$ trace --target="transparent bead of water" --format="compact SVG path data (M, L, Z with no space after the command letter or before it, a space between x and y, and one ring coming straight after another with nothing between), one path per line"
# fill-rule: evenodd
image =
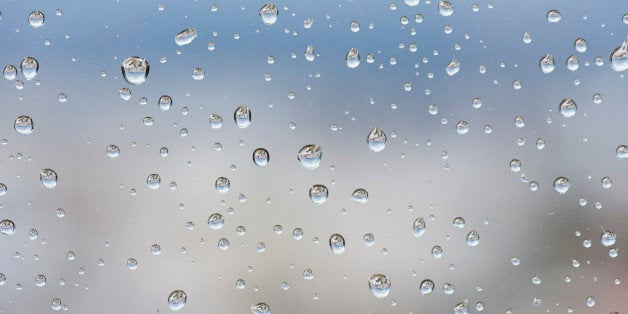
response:
M434 290L435 285L433 281L429 279L424 279L420 284L420 292L422 295L426 295L430 293Z
M447 16L451 16L453 13L453 4L447 1L440 1L438 4L438 10L440 15L447 17Z
M230 188L230 180L224 177L220 177L215 180L215 184L214 185L216 190L221 194L223 194L227 192Z
M546 17L547 21L551 23L556 23L560 21L561 17L561 15L559 11L555 10L551 10L547 12Z
M304 231L300 228L295 228L292 233L292 237L296 240L298 240L302 239Z
M125 79L128 83L135 85L141 84L145 82L149 72L150 67L148 61L141 57L136 56L132 56L127 58L122 62L121 67L122 72Z
M20 116L15 119L14 126L15 131L16 131L21 134L31 134L34 128L33 120L28 116Z
M302 166L308 169L314 169L319 167L322 157L322 148L317 145L311 144L305 146L300 149L297 155L298 160Z
M260 167L264 167L268 164L269 160L269 153L266 149L262 148L258 148L254 150L253 155L252 157L255 164L256 165Z
M277 7L273 4L271 3L267 3L262 6L259 11L259 14L264 24L269 25L273 25L277 20L278 15L279 11Z
M519 172L521 169L521 161L517 159L512 159L509 164L510 166L510 170L513 172Z
M351 195L351 199L356 202L361 203L366 203L368 200L368 196L369 198L368 192L364 189L360 188L355 190L354 191Z
M328 196L328 190L324 185L316 184L311 187L309 191L309 197L312 202L318 205L322 204L323 203L327 200Z
M585 302L588 307L593 307L595 305L596 301L594 297L590 296L586 299L586 301Z
M175 42L178 46L182 46L187 45L191 43L196 39L197 35L197 30L194 28L188 28L178 33L175 37Z
M571 71L576 71L579 67L579 60L577 56L573 55L572 55L567 58L566 63L567 69Z
M424 218L421 217L414 220L412 228L413 228L413 233L415 237L420 237L425 232L426 228L426 224Z
M452 59L446 67L446 73L450 76L452 76L458 73L460 69L460 62L456 59Z
M587 49L587 41L583 38L577 38L574 42L574 48L580 53L584 53Z
M314 52L314 48L312 45L308 45L306 48L305 52L304 54L307 61L314 61L315 57Z
M385 298L389 294L391 286L391 282L385 275L381 274L373 274L369 279L368 285L373 295L377 298Z
M161 181L161 179L159 175L157 174L149 174L146 180L147 186L151 189L155 190L155 189L159 188Z
M186 303L187 299L187 295L184 291L180 290L174 290L176 291L172 291L168 297L168 304L171 310L176 311L177 311L184 307Z
M329 239L329 245L331 249L334 254L342 254L345 250L345 240L343 236L339 234L332 234Z
M542 57L539 61L539 65L543 73L551 73L555 68L555 62L553 56L550 54L546 54L546 55Z
M608 189L609 188L612 186L612 179L609 177L603 177L601 181L601 184L602 188Z
M129 258L128 260L127 258L127 267L131 270L136 270L138 266L138 264L137 260L133 258Z
M266 303L258 303L251 306L251 312L254 314L269 314L271 313L270 308Z
M577 110L577 107L576 102L569 98L564 98L561 102L559 106L559 110L560 114L564 117L569 118L574 116Z
M239 128L246 128L250 125L251 121L251 111L249 107L245 106L240 106L235 110L234 115L234 120L236 124Z
M358 67L360 63L360 57L359 52L357 48L351 48L347 53L345 58L347 67L352 69Z
M38 10L33 10L28 16L28 21L30 25L34 28L36 28L40 27L44 24L45 20L45 16L42 12Z
M31 57L24 57L20 63L20 69L22 74L27 81L29 81L36 77L39 68L39 64L37 60L35 58Z
M373 246L375 239L373 234L372 233L368 233L363 236L363 243L368 246Z
M526 44L527 44L531 43L532 39L532 37L530 33L529 32L525 32L522 36L522 41Z
M51 169L47 168L45 169L41 169L40 172L40 181L43 186L50 189L54 188L57 184L58 177L56 172Z
M433 257L437 258L441 258L443 253L443 250L441 246L437 245L431 249L431 253Z
M624 71L628 68L628 38L622 42L622 44L615 48L612 52L610 56L610 63L612 69L619 72Z
M192 78L195 80L201 80L205 77L205 73L204 69L200 68L194 68L192 72Z
M459 121L456 125L456 130L458 134L464 134L468 133L469 129L469 123L463 120L464 121Z
M5 66L3 71L3 75L6 80L14 80L17 76L17 68L14 66L9 64Z
M224 224L224 220L223 216L219 213L213 213L208 217L208 221L207 222L210 228L214 230L217 230L222 228Z
M470 246L477 246L479 243L480 238L477 230L471 230L467 235L466 239L466 243Z
M8 219L3 219L5 220L0 221L0 231L2 234L9 235L13 234L15 231L15 226L14 222Z
M161 111L167 111L171 108L172 104L172 99L170 96L166 95L162 95L159 99L158 101L158 105Z
M370 150L374 152L379 152L383 150L385 148L387 139L386 135L383 130L376 127L372 129L368 132L367 139L367 144Z
M606 246L606 247L614 245L616 242L616 234L613 232L608 230L604 230L602 233L600 240L602 245Z
M453 309L454 313L455 314L468 314L468 304L466 300L455 305Z
M360 25L358 21L355 20L350 23L350 30L355 33L359 32L360 28Z
M219 249L223 250L227 250L229 248L230 244L229 240L225 238L221 238L220 240L219 238L218 245Z
M209 119L210 127L213 129L218 129L222 127L223 121L222 117L216 114L211 114L209 115Z
M553 184L554 190L560 194L565 194L568 190L570 186L570 181L565 177L559 177L555 179Z

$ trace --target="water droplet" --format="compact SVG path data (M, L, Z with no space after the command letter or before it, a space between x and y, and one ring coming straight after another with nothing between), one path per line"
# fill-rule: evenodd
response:
M143 57L132 56L127 58L122 62L121 67L122 72L125 79L129 84L137 85L141 84L145 82L149 72L150 67L148 62Z
M157 255L159 255L161 252L161 248L159 244L153 244L150 249L152 253L152 254Z
M297 155L298 160L302 166L308 169L314 169L319 167L322 157L322 148L317 145L311 144L305 146L301 148Z
M350 30L355 33L360 31L360 26L359 22L354 20L350 24Z
M616 149L616 157L620 159L628 158L628 145L619 145Z
M458 73L460 69L460 62L456 59L452 59L446 67L446 73L450 76L452 76Z
M403 0L403 3L408 6L413 7L417 6L419 4L420 0Z
M574 41L574 46L577 52L578 51L580 53L584 53L587 49L587 42L586 40L582 38L579 38Z
M28 116L20 116L18 117L17 117L14 123L14 128L18 133L23 134L28 134L32 133L34 127L32 119Z
M603 177L601 181L601 186L606 189L610 188L612 185L612 179L609 177Z
M590 296L586 299L586 304L588 307L592 307L594 306L596 302L594 297Z
M547 12L546 17L548 22L552 23L556 23L560 21L561 17L561 15L559 11L555 10L551 10Z
M533 284L537 285L541 284L542 280L540 276L538 275L536 275L532 277L531 280Z
M37 74L37 72L39 68L39 64L37 60L35 58L31 57L26 57L21 61L20 66L21 72L25 79L28 80L32 80Z
M111 158L115 158L119 156L120 154L120 150L118 146L114 145L109 145L106 150L106 155Z
M415 237L419 237L425 232L426 228L426 224L424 218L418 218L414 220L413 225L413 233Z
M187 45L193 42L197 36L197 32L195 28L188 28L178 33L175 37L175 42L178 46L182 46Z
M307 61L313 61L315 57L314 52L314 48L312 45L308 45L306 48L305 52L304 54Z
M510 161L510 170L514 172L519 172L521 168L521 164L520 160L516 159L514 159Z
M429 279L424 279L420 284L420 292L422 295L426 295L432 292L433 291L435 286L433 281Z
M610 56L610 62L612 69L619 72L624 71L628 68L628 40L626 38L620 46L616 47L613 51Z
M37 28L43 25L45 20L45 16L42 12L38 10L34 10L29 14L28 19L29 24L34 28Z
M368 246L373 246L375 239L373 234L372 233L368 233L363 236L363 243Z
M209 115L209 119L210 127L213 129L217 129L221 128L222 124L223 124L223 120L219 115L215 114L211 114Z
M57 175L55 171L51 169L45 168L47 169L41 169L40 174L40 181L43 186L50 189L54 188L57 184Z
M62 301L58 298L54 298L51 302L51 309L52 309L56 311L60 310L62 307Z
M360 57L359 52L357 48L351 48L347 53L345 58L347 67L352 69L358 67L360 63Z
M441 246L437 245L431 249L431 253L433 257L437 258L441 258L443 253L443 250Z
M257 148L253 153L253 160L255 164L256 165L260 167L264 167L268 164L269 160L269 153L266 149L262 148Z
M273 24L277 21L278 13L278 8L273 4L269 3L262 6L259 11L259 14L264 24L268 25L272 25Z
M118 92L119 92L119 94L120 98L126 101L127 101L131 98L131 94L132 94L131 90L125 87L124 88L120 88Z
M454 312L454 314L468 314L468 304L466 300L462 302L461 302L454 306L453 310Z
M251 306L251 312L254 314L270 314L270 307L265 303L258 303L256 304Z
M375 274L370 277L369 282L369 288L373 294L377 298L383 298L387 296L390 292L391 282L385 275L379 274Z
M457 228L464 228L465 224L465 220L461 217L455 217L453 221L453 226Z
M440 15L447 17L447 16L451 16L453 13L453 6L450 2L446 1L440 1L438 5L438 8Z
M616 234L613 232L608 230L604 230L602 233L601 238L601 244L608 247L614 245L616 241Z
M513 257L512 259L511 257L511 262L513 266L518 266L520 263L520 259L517 257Z
M234 120L236 124L239 128L246 128L250 125L251 121L251 111L249 107L245 106L240 106L235 110L234 115Z
M161 111L167 111L171 108L172 104L172 99L170 96L166 95L162 95L159 99L158 101L158 105Z
M225 194L230 188L230 180L224 177L220 177L215 180L215 189L221 194Z
M383 130L376 127L369 131L369 133L367 137L367 143L370 150L374 152L378 152L382 151L385 147L387 139L386 135Z
M171 310L175 311L179 310L185 306L187 299L187 295L184 291L180 290L176 290L172 292L171 292L169 296L168 297L168 303Z
M539 62L539 65L543 73L551 73L555 68L555 62L553 57L551 54L547 54L541 58Z
M525 44L529 44L532 40L531 34L529 32L525 32L522 36L522 40Z
M15 66L9 64L4 67L3 74L4 78L8 80L14 80L17 76L17 70Z
M365 189L359 188L360 189L356 189L351 195L351 199L356 202L361 203L366 203L368 200L368 193Z
M309 196L311 201L316 204L321 204L325 202L327 200L328 196L328 190L324 185L316 184L311 187L309 191Z
M303 230L300 228L295 228L293 231L292 236L295 240L299 240L302 239L303 235Z
M230 246L230 244L229 240L225 238L221 238L220 240L219 238L218 245L219 249L223 250L227 250Z
M222 228L224 224L224 220L223 216L219 213L214 213L209 216L209 217L207 222L210 228L214 230L217 230Z
M0 221L0 232L6 235L10 235L14 233L15 231L15 225L13 221L7 219L3 219L5 220Z
M479 234L477 230L472 230L467 234L466 241L469 246L477 246L479 243L479 238L480 240Z
M127 267L131 270L136 270L138 266L138 263L136 259L132 258L128 258L127 261Z
M469 124L465 121L459 121L456 125L456 130L458 134L466 134L469 130Z
M205 77L205 73L204 69L200 68L194 68L192 72L192 78L195 80L201 80Z
M576 71L579 67L579 60L577 56L573 55L572 55L567 58L566 63L568 70L572 71Z
M339 234L332 234L329 239L329 245L331 249L334 254L341 254L344 252L345 248L345 240L343 236Z
M568 190L570 186L570 182L567 178L563 177L559 177L554 180L554 190L560 194L565 194Z
M559 111L563 117L569 118L574 116L577 110L577 107L576 102L569 98L564 98L561 102L559 106Z

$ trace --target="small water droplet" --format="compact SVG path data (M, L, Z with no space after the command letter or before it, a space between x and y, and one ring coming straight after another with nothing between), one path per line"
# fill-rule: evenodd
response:
M158 101L158 105L161 111L167 111L171 108L172 104L172 99L170 96L166 95L162 95L159 99Z
M426 224L424 218L421 217L414 220L413 225L413 233L415 237L419 237L425 232L426 228Z
M435 285L433 281L429 279L424 279L420 284L420 292L422 295L426 295L430 293L434 290Z
M539 62L539 65L543 73L551 73L555 68L555 62L553 57L551 54L547 54L541 58Z
M570 186L570 182L567 178L563 177L559 177L554 180L553 187L554 185L554 190L560 194L565 194L568 190Z
M566 61L566 65L569 71L576 71L579 67L579 60L577 56L573 55L572 55L568 57Z
M17 68L14 66L9 64L5 66L3 71L3 75L6 80L14 80L17 76Z
M391 282L385 275L379 274L375 274L370 277L369 282L369 288L374 296L377 298L384 298L389 294L391 286Z
M197 30L194 28L188 28L178 33L175 37L175 42L178 46L182 46L187 45L193 42L197 36Z
M359 52L357 48L351 48L347 53L345 58L347 67L352 69L358 67L360 63L360 57Z
M587 41L583 38L577 38L574 42L574 46L577 52L578 51L580 53L584 53L587 49Z
M559 111L563 117L569 118L574 116L577 110L577 107L576 102L569 98L564 98L561 102L559 106Z
M548 22L552 23L556 23L560 21L561 17L561 15L559 11L555 10L551 10L547 12L546 17Z
M456 59L452 59L446 67L446 73L450 76L452 76L458 73L460 69L460 62Z
M368 200L368 196L369 198L368 192L364 189L360 188L355 190L354 191L351 195L351 199L356 202L361 203L366 203Z
M463 120L464 121L459 121L456 125L456 130L458 134L464 134L468 133L469 129L469 123Z
M222 127L223 121L222 117L216 114L211 114L209 115L209 119L210 127L213 129L218 129Z
M132 56L127 58L122 62L121 67L122 72L125 79L128 83L135 85L141 84L145 82L149 72L150 67L148 61L141 57Z
M525 32L522 36L522 41L526 44L527 44L531 43L532 39L531 34L529 32Z
M453 221L453 226L457 228L464 228L465 224L465 220L461 217L455 217Z
M322 148L317 145L311 144L305 146L301 148L297 155L298 160L302 166L308 169L314 169L319 167L322 157Z
M260 167L265 167L268 163L270 158L269 153L266 149L262 148L256 148L258 149L254 150L253 155L252 157L255 164L256 165Z
M443 250L441 246L437 245L431 249L431 253L433 257L437 258L441 258L443 253Z
M29 14L28 19L29 24L34 28L36 28L41 27L44 23L45 19L45 15L40 11L38 10L34 10Z
M360 25L358 21L355 20L350 23L350 30L355 33L359 32L360 28Z
M464 301L459 303L455 305L453 309L454 313L455 314L468 314L468 304L466 300Z
M368 246L373 246L375 239L373 234L372 233L368 233L363 236L363 243Z
M5 220L0 221L0 231L2 234L9 235L13 234L15 231L15 225L13 221L7 219L3 219Z
M251 312L254 314L270 314L270 307L265 303L258 303L256 304L251 306Z
M235 110L234 115L234 120L236 124L239 128L246 128L250 125L251 121L251 111L249 107L245 106L240 106Z
M57 180L58 178L56 172L51 169L47 168L45 169L41 169L40 174L40 181L43 186L50 189L54 188L57 184Z
M171 310L175 311L179 310L185 306L187 299L187 295L184 291L180 290L176 290L172 292L171 292L169 296L168 297L168 303Z
M343 236L339 234L332 234L329 239L329 245L331 249L334 254L341 254L344 252L345 248L345 240Z
M628 39L625 39L622 44L614 49L610 56L610 62L612 69L619 72L624 71L628 68Z
M38 62L35 58L31 57L24 57L20 64L21 73L27 81L32 80L37 74L39 68L39 64Z
M610 246L614 245L616 242L616 234L613 232L608 230L604 230L602 233L601 238L601 244L607 247Z
M224 177L220 177L215 180L215 189L221 194L225 194L230 188L230 180Z
M259 14L264 24L268 25L272 25L273 24L277 21L278 13L279 13L278 8L273 4L269 3L262 6L259 11Z
M451 16L453 13L453 6L450 2L446 1L440 1L438 5L438 8L440 15L447 17L447 16Z
M155 190L155 189L159 188L161 181L161 179L159 175L157 174L149 174L146 180L147 186L151 189Z
M14 128L18 133L23 134L28 134L32 133L34 126L32 119L28 116L20 116L18 117L17 117L14 123Z
M328 190L324 185L316 184L311 187L309 191L309 196L311 201L316 204L320 204L319 205L323 203L327 200L328 196Z
M370 150L374 152L379 152L383 150L385 148L387 139L386 135L383 130L376 127L369 131L369 133L367 137L367 143Z
M305 52L304 54L307 61L314 61L315 57L314 52L314 48L312 45L308 45L306 48Z
M224 224L224 220L223 216L219 213L214 213L209 216L209 217L207 222L210 228L214 230L217 230L222 228Z
M477 246L479 243L479 238L480 240L479 234L477 230L472 230L467 234L466 241L469 246Z

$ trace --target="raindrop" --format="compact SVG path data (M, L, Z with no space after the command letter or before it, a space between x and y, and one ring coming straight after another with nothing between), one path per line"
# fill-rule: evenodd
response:
M51 308L56 311L60 310L62 307L62 301L58 298L54 298L51 303Z
M584 53L587 49L587 42L586 40L582 38L579 38L574 41L574 46L577 52L578 51L580 53Z
M424 279L420 284L420 292L422 295L426 295L430 293L434 290L435 285L433 281L429 279Z
M446 73L450 76L452 76L458 73L460 69L460 62L456 59L452 59L446 67Z
M34 28L37 28L43 25L45 20L45 16L41 11L37 10L35 10L30 13L28 17L28 21L30 25Z
M559 111L563 117L569 118L574 116L577 110L577 106L575 102L571 99L570 98L566 98L561 101L561 102L559 106Z
M0 221L0 231L2 234L9 235L13 234L15 231L15 225L13 221L7 219L3 219L5 220Z
M213 129L220 129L223 123L223 119L219 115L215 114L211 114L209 115L209 119L210 127Z
M322 148L317 145L311 144L305 146L301 148L297 155L298 160L302 166L308 169L314 169L319 167L322 157Z
M461 217L455 217L453 221L453 226L457 228L464 228L465 224L465 220Z
M368 246L373 246L375 239L373 234L372 233L368 233L363 236L363 243Z
M588 307L592 307L594 306L596 302L594 297L590 296L586 299L586 304Z
M437 245L431 249L431 253L433 257L437 258L441 258L443 253L443 250L441 246Z
M568 57L566 61L567 68L571 71L576 71L579 67L579 60L577 56L573 55L572 55Z
M256 304L251 306L251 312L254 314L270 314L270 307L265 303L258 303Z
M458 134L465 134L468 132L469 128L469 124L465 121L459 121L456 125L456 130Z
M269 3L262 6L259 11L259 14L264 24L269 25L270 25L274 24L277 20L278 12L278 8L273 4Z
M312 280L314 278L313 271L310 269L305 269L303 273L303 278L306 280Z
M155 189L159 188L161 181L161 179L159 175L157 174L149 174L146 180L147 186L151 189L155 190Z
M352 69L358 67L360 63L360 59L359 52L357 48L351 48L347 53L345 58L347 67Z
M366 203L368 200L368 193L365 189L359 188L360 189L356 189L351 195L351 199L356 202L361 203Z
M217 230L222 228L224 224L224 220L223 216L219 213L214 213L209 216L209 217L207 222L210 228L214 230Z
M246 128L250 125L251 121L251 111L249 107L245 106L241 106L237 107L234 113L234 120L236 124L239 128Z
M479 243L479 238L480 240L479 234L477 230L472 230L467 234L466 241L469 246L477 246Z
M529 44L532 40L531 34L529 32L525 32L522 36L522 40L525 44Z
M0 183L0 196L5 195L7 192L7 187L4 183Z
M136 259L132 258L128 258L127 261L127 267L131 270L136 270L138 266L138 263Z
M106 155L111 158L115 158L119 156L120 154L120 150L118 146L114 145L108 145L106 151Z
M612 185L612 179L609 177L603 177L601 181L601 186L606 189L610 188Z
M316 204L321 204L325 202L327 200L328 196L328 190L324 185L316 184L311 187L309 191L309 196L311 201Z
M619 72L624 71L628 68L628 39L625 39L622 44L613 50L610 57L610 62L612 69Z
M40 174L40 181L43 186L50 189L54 188L57 184L57 180L58 178L56 173L54 170L46 168L47 169L41 169Z
M616 149L616 157L620 159L628 158L628 145L619 145Z
M568 190L570 186L570 182L567 178L563 177L559 177L554 180L553 187L554 185L554 190L560 194L565 194Z
M168 297L168 303L171 310L175 311L179 310L185 306L187 299L187 295L184 291L180 290L176 290L172 292L171 292L169 296Z
M313 61L315 57L314 52L314 48L312 45L308 45L306 48L305 52L304 54L307 61Z
M296 240L300 240L303 236L303 230L300 228L295 228L292 233L292 237Z
M386 135L383 130L376 127L369 131L369 133L367 137L367 143L370 150L374 152L378 152L382 151L385 147L387 139Z
M608 230L604 230L602 233L601 238L601 244L608 247L614 245L616 241L616 234L613 232Z
M38 68L39 70L39 65L38 61L34 58L30 57L24 57L20 64L21 73L27 81L34 79L37 74Z
M453 310L454 312L454 314L468 314L468 304L466 300L462 302L461 302L454 306Z
M426 224L424 218L418 218L414 220L413 225L413 233L415 237L419 237L425 232L426 228Z
M3 74L4 78L8 80L14 80L17 76L17 70L15 66L11 65L7 65L4 67Z
M559 22L561 18L561 15L559 11L555 10L551 10L547 12L546 17L548 22L553 23Z
M446 1L440 1L438 5L438 8L440 15L447 17L447 16L451 16L453 13L453 6L450 2Z
M129 88L123 87L125 88L120 88L118 92L119 92L119 94L120 98L126 101L128 101L131 97L132 92L131 91Z
M555 68L555 64L553 56L551 54L547 54L541 58L539 62L540 67L543 73L551 73Z
M194 68L192 72L192 78L195 80L201 80L205 77L205 73L204 69L200 68Z
M161 111L167 111L171 108L172 104L172 99L170 96L166 95L162 95L159 99L158 101L158 105Z
M229 248L230 244L229 240L225 238L220 238L218 242L218 247L222 250L227 250Z
M34 128L32 119L28 116L21 116L17 117L14 123L14 128L18 133L23 134L28 134L32 133L33 129Z
M149 72L150 67L148 62L143 57L132 56L127 58L122 62L121 67L122 72L125 79L129 83L135 85L141 84L145 82Z
M510 170L513 172L519 172L521 169L521 161L517 159L514 159L510 161Z
M197 32L195 28L188 28L178 33L175 37L175 42L178 46L182 46L187 45L193 42L197 36Z
M269 153L266 149L262 148L256 148L258 149L254 150L253 155L252 157L255 164L260 167L264 167L268 164L269 160Z
M224 177L220 177L215 180L215 189L221 194L225 194L230 188L230 180Z
M375 274L370 277L369 282L369 288L373 294L377 298L383 298L387 296L390 292L391 282L385 275L379 274Z
M413 7L417 6L419 4L420 0L403 0L403 3L408 6Z
M354 20L350 24L350 30L355 33L360 31L360 26L359 22Z
M345 248L345 240L343 236L339 234L332 234L329 239L329 245L331 249L334 254L341 254L344 252Z

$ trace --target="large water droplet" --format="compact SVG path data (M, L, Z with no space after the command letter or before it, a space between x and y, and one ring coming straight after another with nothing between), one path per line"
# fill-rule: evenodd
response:
M479 243L480 238L477 230L472 230L467 234L466 241L469 246L477 246Z
M157 174L149 174L146 180L147 185L149 188L154 190L155 189L159 188L161 181L161 179L159 175Z
M237 107L234 113L234 120L236 124L239 128L246 128L250 125L251 121L251 111L249 107L245 106L241 106Z
M254 314L270 314L270 307L265 303L258 303L256 304L251 306L251 312Z
M359 32L360 28L360 25L358 21L355 20L350 23L350 30L355 33Z
M50 189L54 188L57 184L57 180L58 178L56 172L51 169L47 168L45 169L41 169L40 174L40 181L43 186Z
M413 225L413 233L415 237L419 237L425 232L426 228L426 224L424 218L418 218L414 220Z
M621 159L628 158L628 145L619 145L616 149L616 154L617 158Z
M373 294L377 298L383 298L387 296L390 292L391 282L385 275L379 274L375 274L370 277L369 282L369 288Z
M601 244L608 247L614 245L616 242L616 234L613 232L608 230L604 230L602 233L601 238Z
M457 228L464 228L465 224L465 222L464 218L460 217L455 217L453 221L453 226Z
M559 11L555 10L551 10L547 12L546 17L549 23L556 23L560 21L561 17L561 15Z
M10 64L4 67L3 74L4 78L8 80L12 80L16 79L17 75L17 68L14 66Z
M450 76L452 76L458 73L460 69L460 62L456 59L452 59L446 67L446 73Z
M268 25L272 25L273 24L277 21L278 13L278 8L273 4L269 3L262 6L259 11L259 14L264 24Z
M577 56L573 55L572 55L568 57L566 61L566 65L569 71L576 71L579 67L579 60Z
M39 67L38 61L35 58L31 57L26 57L21 61L20 66L21 72L25 79L28 80L32 80L37 74Z
M418 5L420 1L421 0L403 0L403 3L408 6L413 7Z
M612 69L619 72L628 69L628 39L625 39L622 44L614 49L610 56L610 62Z
M28 19L29 24L34 28L37 28L43 25L45 20L45 16L42 12L38 10L34 10L29 14Z
M368 196L369 198L368 192L364 189L360 188L355 190L354 191L351 195L351 199L356 202L361 203L366 203L368 200Z
M559 111L563 117L569 118L574 116L577 110L577 107L576 102L569 98L564 98L561 102L559 106Z
M358 67L360 63L360 59L359 52L357 48L351 48L347 53L345 58L347 67L352 69Z
M162 95L159 99L158 101L158 105L161 111L167 111L171 108L172 104L172 99L170 96L166 95Z
M456 125L456 130L458 134L464 134L468 133L469 127L469 123L463 120L464 121L459 121Z
M577 52L584 53L587 49L587 41L583 38L579 38L574 41L574 46Z
M420 292L422 295L426 295L430 293L434 290L435 285L433 281L429 279L424 279L420 284Z
M450 2L446 1L440 1L438 5L438 8L440 15L447 17L447 16L451 16L453 13L453 6Z
M179 46L183 46L192 43L197 36L197 32L195 28L188 28L178 33L175 37L175 43Z
M256 165L260 167L265 167L268 163L270 158L269 153L266 149L262 148L257 148L253 153L253 160L255 164Z
M332 234L329 239L329 245L331 249L334 254L341 254L344 252L345 248L345 240L343 236L339 234Z
M184 291L180 290L176 290L172 292L171 292L169 296L168 297L168 303L171 310L175 311L179 310L185 306L187 299L187 295Z
M437 245L431 249L431 253L433 257L437 258L441 258L443 253L443 250L441 246Z
M555 68L555 62L553 57L551 54L547 54L541 58L539 62L540 67L543 73L551 73Z
M211 114L209 115L209 119L210 127L213 129L218 129L222 127L223 121L222 117L216 114Z
M145 82L149 72L150 67L148 62L143 57L132 56L127 58L122 62L121 67L122 72L125 79L129 84L137 85L141 84Z
M20 116L18 117L17 117L14 123L14 128L18 133L23 134L28 134L32 133L34 125L32 119L28 116Z
M311 201L316 204L321 204L325 202L327 200L328 196L328 190L324 185L316 184L311 187L309 191L309 196Z
M317 145L311 144L305 146L301 148L297 155L298 160L303 167L310 169L314 169L319 167L322 157L322 148Z
M570 181L565 177L559 177L554 180L553 187L554 185L554 190L560 194L565 194L568 190L570 186Z
M370 150L374 152L378 152L382 151L385 147L387 139L386 135L383 130L376 127L369 131L369 133L367 137L367 143Z
M227 192L230 188L230 180L224 177L220 177L216 179L215 184L215 189L221 194L223 194Z
M13 221L7 219L3 219L5 220L0 221L0 232L6 235L10 235L14 233L15 231L15 225Z
M209 216L209 217L207 222L210 228L214 230L217 230L222 228L224 224L224 220L223 216L219 213L214 213Z
M308 45L306 48L305 52L304 54L307 61L313 61L315 57L314 52L314 48L312 45Z
M510 170L514 172L519 172L521 169L521 161L517 159L514 159L510 161Z
M115 158L119 156L120 154L120 150L118 146L114 145L108 145L106 151L106 155L111 158Z
M466 300L464 301L459 303L455 305L453 309L454 313L455 314L468 314L468 304Z

